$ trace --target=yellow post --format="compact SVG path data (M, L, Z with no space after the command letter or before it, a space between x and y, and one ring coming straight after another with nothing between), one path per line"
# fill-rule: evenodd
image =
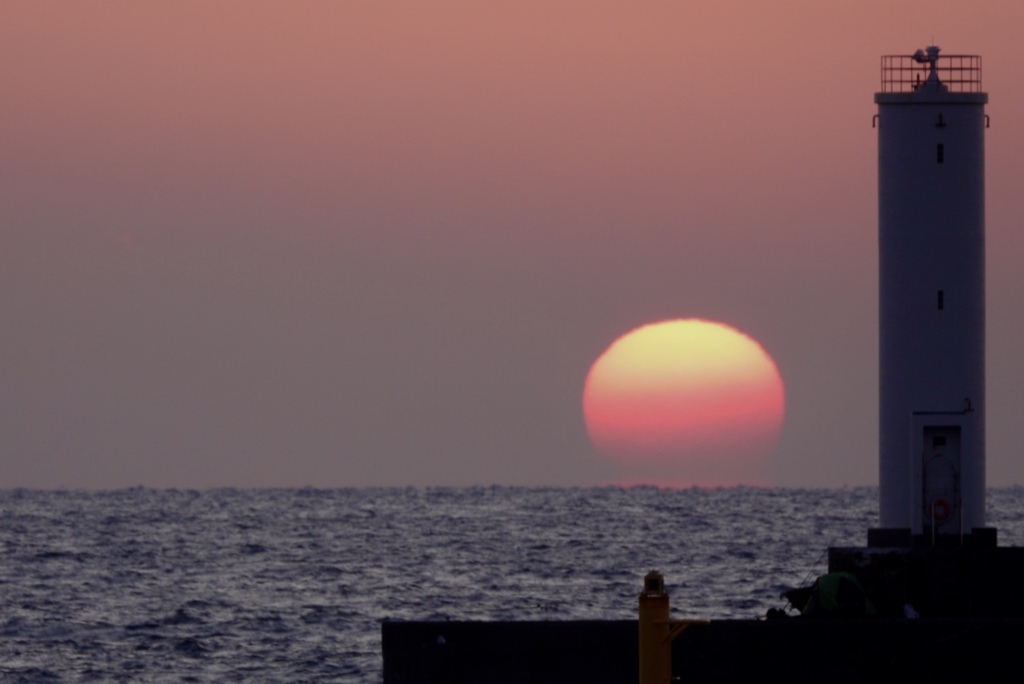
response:
M671 677L671 647L669 614L670 610L668 594L664 590L664 579L660 572L652 571L644 577L644 587L639 597L639 684L669 684Z
M664 588L664 579L660 572L652 571L644 577L644 587L639 597L639 616L638 620L639 642L639 684L668 684L672 679L672 660L671 645L673 640L689 627L695 625L707 625L709 621L704 619L669 620L670 611L669 598Z

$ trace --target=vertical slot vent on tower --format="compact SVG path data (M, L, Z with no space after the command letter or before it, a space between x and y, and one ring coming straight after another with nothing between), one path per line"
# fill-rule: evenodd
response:
M940 143L937 146L937 163L942 164L944 161L944 145Z
M944 290L938 290L937 295L937 310L944 310Z

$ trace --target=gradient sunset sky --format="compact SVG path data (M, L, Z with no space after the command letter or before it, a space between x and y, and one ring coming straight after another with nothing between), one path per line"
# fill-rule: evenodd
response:
M877 483L877 233L875 104L881 54L908 54L935 41L946 54L982 54L987 106L988 480L992 486L1024 482L1019 425L1024 408L1024 85L1024 1L819 0L416 2L245 2L4 2L0 9L0 487L487 485L588 485L606 482L612 472L588 442L581 410L583 383L591 364L616 337L647 322L695 317L724 322L757 339L776 362L786 386L786 424L768 472L780 486L838 486Z

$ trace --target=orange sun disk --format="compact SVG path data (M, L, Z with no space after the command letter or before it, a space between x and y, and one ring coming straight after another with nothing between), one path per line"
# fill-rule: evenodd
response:
M758 470L773 451L782 427L785 405L783 383L774 362L756 341L727 325L696 319L688 319L649 324L620 337L595 361L587 377L583 397L583 408L588 434L597 451L617 462L627 479L671 486L763 483Z

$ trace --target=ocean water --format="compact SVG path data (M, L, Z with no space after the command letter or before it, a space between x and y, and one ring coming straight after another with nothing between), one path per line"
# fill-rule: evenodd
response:
M664 573L675 617L755 618L782 604L779 593L825 572L827 546L864 545L867 528L877 524L877 491L871 487L836 490L776 489L660 490L653 488L492 488L450 489L312 489L187 491L138 489L104 492L0 490L0 682L377 682L381 681L380 624L382 620L632 619L643 574L655 567ZM989 490L988 523L999 528L1000 545L1024 545L1024 488Z

